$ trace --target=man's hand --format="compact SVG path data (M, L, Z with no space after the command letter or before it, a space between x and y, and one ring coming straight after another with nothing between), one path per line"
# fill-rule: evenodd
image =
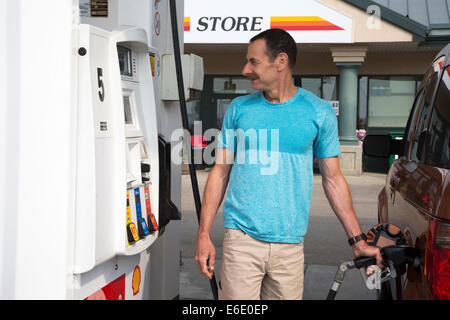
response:
M356 258L361 256L370 257L376 257L377 265L381 270L383 267L383 262L379 248L373 246L369 246L366 241L360 241L356 243L352 246L352 247L354 255ZM367 273L368 276L375 272L376 271L372 269L372 271Z
M216 155L216 163L208 176L204 193L201 211L200 225L198 233L196 253L195 259L198 265L200 272L204 274L210 279L211 279L214 273L215 253L215 249L209 235L214 218L225 194L235 153L229 150L221 148L217 148Z
M198 236L196 252L195 261L197 262L200 272L207 276L210 280L214 274L215 254L215 248L209 236L210 235L205 235L199 234Z

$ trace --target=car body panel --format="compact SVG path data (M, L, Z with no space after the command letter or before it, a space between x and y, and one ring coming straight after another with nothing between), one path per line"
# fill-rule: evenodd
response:
M441 208L442 199L446 197L446 190L445 186L447 182L445 170L435 168L416 162L407 161L406 159L401 159L394 162L391 169L393 173L386 187L390 189L394 194L394 201L388 202L389 222L400 227L405 235L408 245L419 249L421 261L425 261L426 250L429 230L430 220L441 215L448 215ZM424 276L425 272L423 263L418 271L409 266L407 274L402 278L402 285L404 298L411 299L429 299L431 296L426 280ZM445 199L445 204L449 201Z
M407 272L396 280L396 299L433 299L432 291L426 277L426 258L431 221L438 221L450 223L450 177L449 170L428 164L422 160L418 160L421 156L414 157L414 154L418 155L417 146L418 136L414 146L415 136L424 133L423 129L428 130L432 112L426 117L420 119L422 108L434 107L434 102L439 85L446 85L450 90L450 45L447 45L436 57L424 77L419 89L415 104L412 110L404 136L405 144L404 154L392 163L386 178L386 183L378 196L378 218L380 223L390 223L400 227L404 234L408 245L417 248L420 253L421 263L419 269L409 265ZM420 126L419 121L426 122L426 126ZM428 143L428 131L425 131L426 140ZM444 134L449 129L444 126ZM426 144L423 150L429 150ZM448 110L450 113L450 104Z

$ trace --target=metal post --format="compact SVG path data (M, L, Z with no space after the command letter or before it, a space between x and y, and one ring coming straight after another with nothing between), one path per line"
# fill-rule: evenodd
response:
M182 74L181 55L179 41L176 8L175 0L170 0L170 9L173 41L174 47L175 63L177 75L178 88L182 120L183 128L187 130L189 129L184 88L183 78ZM191 157L189 165L189 169L197 215L198 222L200 223L201 205L200 195L199 191L197 178L193 160L192 146L189 140L186 147L191 149L190 153ZM210 283L214 300L218 300L218 288L214 273L211 280L210 278Z
M339 92L340 109L339 128L339 137L341 145L358 145L358 140L356 136L357 101L358 95L358 68L363 64L356 62L341 62L336 64L340 69Z

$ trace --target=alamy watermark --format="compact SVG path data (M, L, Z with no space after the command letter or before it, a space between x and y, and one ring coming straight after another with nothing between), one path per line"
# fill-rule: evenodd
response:
M188 163L212 165L215 163L226 164L233 164L254 165L260 167L260 175L273 175L278 173L279 167L279 129L248 129L244 131L243 129L227 129L223 132L215 128L208 129L203 133L201 121L195 121L192 136L190 131L181 128L174 130L171 136L172 152L171 156L172 160L175 164L180 165L184 161ZM203 136L206 141L211 141L205 148L201 144ZM197 138L191 151L190 145L193 135ZM217 148L220 141L222 148ZM232 152L224 152L225 148ZM193 152L192 157L189 153Z

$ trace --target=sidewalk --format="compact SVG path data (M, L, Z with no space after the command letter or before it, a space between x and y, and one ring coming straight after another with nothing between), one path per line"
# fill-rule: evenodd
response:
M321 176L315 174L308 230L305 240L305 255L304 300L321 300L325 299L332 284L339 264L354 257L346 241L346 235L339 221L334 214L327 200L321 185ZM190 176L187 174L182 176L181 264L180 283L180 299L185 300L195 299L206 300L213 299L209 280L200 273L194 260L198 223L193 198ZM359 177L346 176L352 196L354 208L364 232L377 223L377 197L385 181L386 176L382 174L365 173ZM366 289L359 270L349 270L335 300L376 300L376 292ZM216 248L216 282L220 280L220 266L223 235L223 202L213 224L211 235ZM197 170L197 177L201 196L202 196L209 170Z

